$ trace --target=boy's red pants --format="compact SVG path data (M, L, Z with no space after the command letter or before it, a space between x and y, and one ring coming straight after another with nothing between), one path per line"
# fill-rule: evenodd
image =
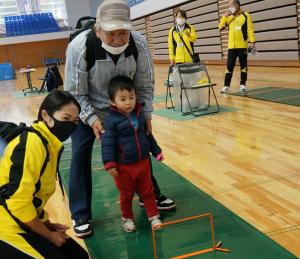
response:
M132 202L134 195L137 192L143 200L148 218L158 215L158 211L155 197L153 184L151 179L150 162L149 157L140 161L134 163L128 164L118 164L118 168L117 168L119 175L114 178L115 183L120 193L120 205L122 213L122 218L128 218L133 219Z

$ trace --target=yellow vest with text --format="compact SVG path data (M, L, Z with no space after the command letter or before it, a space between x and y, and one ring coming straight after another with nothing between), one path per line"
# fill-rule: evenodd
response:
M35 133L26 131L8 143L0 162L0 187L9 183L9 189L10 197L6 199L7 206L11 213L23 223L30 222L37 216L44 222L48 220L48 214L44 211L44 207L51 195L54 193L56 185L56 174L60 150L62 150L62 144L49 130L44 122L32 123L32 127L41 133L44 138L48 141L49 160L42 176L40 175L41 169L46 157L46 149L40 137ZM2 205L0 205L0 231L1 235L19 233L24 233L24 230L19 226ZM40 179L40 187L37 191L36 184Z
M227 17L223 16L219 24L219 30L223 30L228 27L229 28L228 49L247 48L248 48L248 42L254 43L255 41L254 30L252 21L251 16L248 12L241 12L240 14L236 16L232 15Z
M169 57L170 60L175 60L175 63L190 63L192 62L192 58L188 51L182 42L181 38L180 37L179 32L177 32L176 27L172 27L169 31L168 41ZM193 53L192 44L193 43L197 40L197 35L193 26L188 23L186 23L184 31L180 33L185 43L189 49L190 52ZM189 38L186 34L186 32L190 33L190 34Z

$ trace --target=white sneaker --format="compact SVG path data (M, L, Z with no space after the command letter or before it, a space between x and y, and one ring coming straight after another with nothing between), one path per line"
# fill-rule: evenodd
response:
M125 232L132 232L136 231L136 228L135 223L133 219L122 218L123 224L123 228Z
M149 220L151 223L151 225L152 229L156 230L160 230L161 228L162 221L159 219L159 216L152 216L154 217L150 217Z
M221 93L225 93L229 92L229 88L230 89L228 86L224 86L221 90Z
M242 92L246 92L247 90L247 89L246 85L240 85L240 91Z

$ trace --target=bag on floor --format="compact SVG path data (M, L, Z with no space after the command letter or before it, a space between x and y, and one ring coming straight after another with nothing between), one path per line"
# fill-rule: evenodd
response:
M59 68L55 65L48 67L46 74L46 84L48 92L52 91L53 90L58 88L58 87L63 85L63 81L58 69Z
M204 82L207 82L206 74L201 71L196 73L186 74L179 75L178 67L175 67L173 71L174 91L174 103L176 111L189 112L193 109L195 109L206 106L207 101L208 89L192 89L194 85L204 84ZM182 86L191 88L191 89L186 89L181 91Z

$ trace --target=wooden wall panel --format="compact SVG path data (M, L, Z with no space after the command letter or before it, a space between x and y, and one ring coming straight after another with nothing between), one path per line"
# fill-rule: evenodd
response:
M146 20L145 18L141 18L141 19L134 21L133 25L134 25L135 30L142 34L147 40Z
M217 58L221 59L222 55L220 54L222 53L220 37L220 33L218 29L218 23L219 19L218 12L218 5L217 0L204 1L202 0L198 0L191 3L183 5L180 8L187 11L188 21L195 27L198 36L198 40L194 44L195 48L195 52L199 53L201 59L206 59L211 60ZM220 40L216 40L217 37Z
M162 43L166 42L165 35L162 37L157 37L153 38L153 41L156 45L156 43L160 43L164 42Z
M153 20L151 24L153 25L151 26L155 26L167 23L174 23L174 19L173 16L169 16L167 17L155 20Z
M174 10L171 9L161 12L158 13L150 16L151 21L153 21L157 19L164 18L169 16L173 16L173 11Z
M278 51L274 52L261 52L257 55L255 56L249 55L249 60L253 60L276 61L284 61L288 60L291 61L295 61L299 60L298 51L291 51L285 52Z
M155 26L152 24L151 23L152 32L161 31L166 31L166 34L168 34L168 30L175 24L172 22L171 22L164 24L160 24Z
M277 30L282 29L286 29L288 25L288 28L297 28L298 24L297 17L292 17L290 18L284 18L273 20L266 21L262 21L258 23L255 24L255 30L256 32L265 31Z
M161 31L157 31L152 33L153 37L155 38L160 37L164 37L165 40L163 41L167 41L168 31L169 30L165 30ZM151 28L152 30L152 27Z
M145 17L132 21L132 24L135 26L142 24L146 23L145 22Z
M27 67L28 64L32 67L39 67L43 66L43 58L46 52L49 58L50 53L54 53L54 51L60 52L60 56L64 59L66 49L70 39L57 39L59 40L54 40L35 42L23 43L8 45L4 45L0 46L0 51L2 54L0 57L0 63L9 61L13 66L15 70L19 69L22 67Z
M299 50L300 50L300 0L297 0L297 11L298 27L298 34ZM300 59L300 51L299 52L299 61Z
M152 34L154 42L155 42L153 46L154 48L154 60L160 59L163 60L167 60L169 59L168 50L168 33L170 28L174 26L174 14L173 9L170 9L150 16L150 27Z
M195 27L199 39L194 43L196 51L200 52L200 57L204 60L226 61L227 57L228 34L227 30L219 32L218 27L219 20L228 8L228 0L196 0L188 3L148 16L148 25L143 26L142 18L134 21L135 28L147 37L150 47L152 51L154 60L168 60L168 31L173 26L174 20L174 13L179 9L187 11L188 21ZM250 12L254 25L257 42L258 55L254 56L249 55L249 60L265 61L269 59L271 61L291 61L292 65L295 60L299 62L300 34L300 0L243 0L241 6L244 11Z

